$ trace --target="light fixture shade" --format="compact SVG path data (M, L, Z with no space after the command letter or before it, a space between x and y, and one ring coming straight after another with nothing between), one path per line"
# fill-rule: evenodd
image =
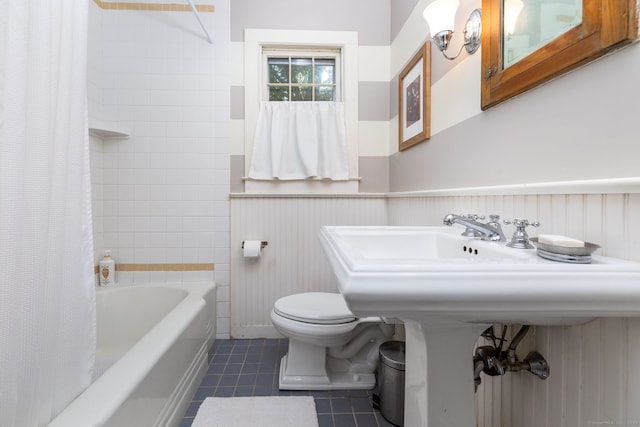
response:
M432 38L441 31L454 31L455 17L459 4L459 0L435 0L424 9L423 15L428 24Z

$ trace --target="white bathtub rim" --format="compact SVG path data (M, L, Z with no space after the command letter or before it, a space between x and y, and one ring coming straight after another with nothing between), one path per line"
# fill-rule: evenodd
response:
M191 282L187 283L165 283L121 285L115 285L109 288L124 288L134 286L164 287L185 289L189 291L186 297L156 325L141 338L132 348L110 367L49 423L47 427L91 426L98 427L106 423L109 419L134 391L139 382L146 376L173 343L206 306L204 297L208 290L215 289L215 282ZM136 379L136 381L128 381L126 387L114 380L123 377ZM145 368L135 372L129 372L128 366L132 363ZM83 413L75 408L92 408L91 413ZM109 405L104 404L109 401ZM160 336L164 337L158 340Z

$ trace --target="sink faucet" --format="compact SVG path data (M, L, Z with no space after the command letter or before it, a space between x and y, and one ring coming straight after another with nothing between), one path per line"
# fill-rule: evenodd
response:
M473 215L465 216L461 216L453 214L447 214L442 221L446 225L451 226L455 223L465 226L468 229L474 230L477 236L483 240L504 242L506 240L499 222L499 215L490 214L490 220L487 224L478 221L478 217Z

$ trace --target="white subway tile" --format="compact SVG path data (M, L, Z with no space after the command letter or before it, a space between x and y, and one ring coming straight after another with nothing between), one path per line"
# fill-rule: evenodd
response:
M134 271L133 274L133 283L145 284L150 282L150 272L146 271Z
M168 239L167 233L159 232L149 232L148 235L148 245L150 249L154 249L157 252L167 247L167 243ZM160 261L154 260L150 262L162 262ZM164 260L164 252L162 252L162 256Z
M149 273L149 279L151 283L166 283L166 272L162 271L152 271L150 272Z
M203 217L212 218L214 214L215 208L215 201L198 201L196 204L196 208L193 214Z
M135 200L135 187L132 185L129 185L121 184L117 186L118 198L119 201L131 201Z
M183 235L183 242L182 240L183 248L195 248L199 247L199 233L197 232L183 232L182 237ZM197 256L193 258L197 259ZM194 262L196 261L191 261Z
M128 201L120 200L119 199L118 204L117 214L122 217L125 216L135 216L135 203L132 201Z
M182 262L182 250L181 245L178 247L171 247L169 244L168 246L165 250L166 258L165 262L172 263L178 263Z
M222 317L217 319L216 326L216 337L221 338L228 337L230 333L230 322L228 318L222 318Z
M219 238L219 233L207 232L199 231L198 235L197 244L197 248L210 248L215 241L216 243L216 239L221 241L224 239ZM228 237L226 237L226 242L228 242ZM228 245L224 247L228 249Z
M197 248L187 247L183 247L182 254L182 262L187 263L197 263L198 259L197 254L198 250Z
M180 216L166 216L167 230L168 232L175 233L179 236L182 234L180 234L183 230L183 222L184 218ZM180 246L182 245L181 242L181 236L180 238Z
M118 153L118 167L122 169L131 169L135 168L135 159L131 152L122 152Z
M117 235L118 236L117 245L110 245L111 247L116 248L122 254L125 248L131 248L132 251L135 246L135 237L133 231L128 230L124 232L118 232ZM132 259L129 261L132 262Z
M182 222L183 226L183 231L188 232L197 232L201 231L199 225L199 218L197 217L184 217Z
M229 285L225 286L221 284L222 281L218 272L215 272L215 280L218 285L217 288L217 301L222 302L229 302L230 300L230 289Z
M197 249L197 262L200 263L211 263L215 260L214 253L214 249L209 247L203 248L202 247ZM215 263L215 270L218 270L218 263Z
M166 278L167 282L181 282L182 280L182 272L178 271L168 271L164 274L166 274Z
M134 283L134 276L133 272L116 271L116 283L123 284L130 284Z
M104 184L102 188L102 192L103 200L106 201L115 201L119 199L119 196L118 185L106 184Z
M136 229L136 221L135 223L136 218L133 216L119 216L118 219L118 229L117 231L121 233L128 232L134 232Z
M146 216L137 216L133 218L133 230L130 231L143 232L149 232L150 230L150 218Z
M118 214L118 202L114 200L115 201L108 200L104 200L103 205L103 213L104 217L113 217L117 218Z
M167 221L166 217L162 216L150 216L148 219L148 231L151 232L165 232L167 227Z

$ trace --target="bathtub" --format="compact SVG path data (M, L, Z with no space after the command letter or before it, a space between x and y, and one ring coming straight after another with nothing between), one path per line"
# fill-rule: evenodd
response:
M164 283L96 288L97 330L96 373L93 383L60 413L48 426L53 427L67 427L112 426L116 427L177 426L207 370L208 352L215 337L215 283Z

